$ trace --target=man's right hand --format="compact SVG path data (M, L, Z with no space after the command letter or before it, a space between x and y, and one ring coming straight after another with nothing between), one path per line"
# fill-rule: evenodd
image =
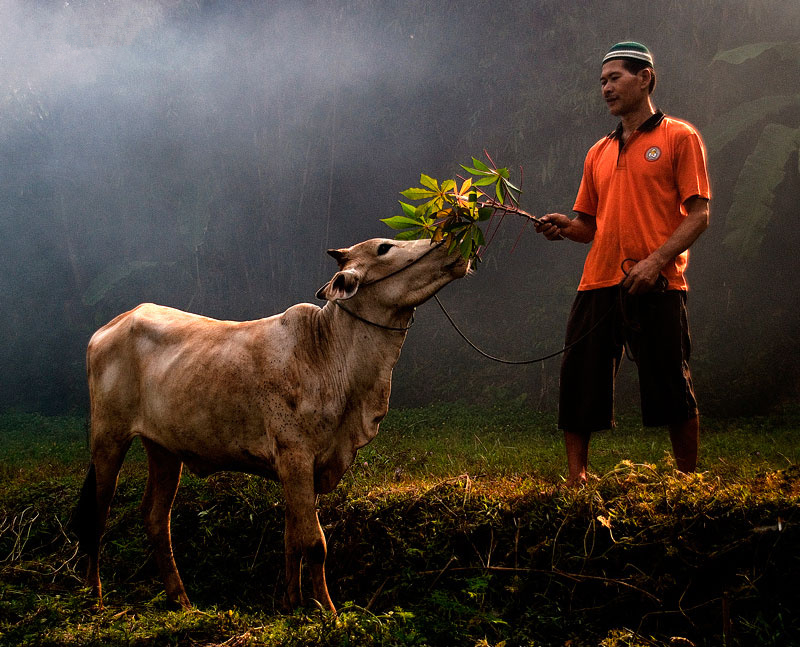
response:
M558 213L550 213L545 215L536 223L535 228L537 232L543 234L549 241L564 240L562 230L570 226L571 220L568 216Z

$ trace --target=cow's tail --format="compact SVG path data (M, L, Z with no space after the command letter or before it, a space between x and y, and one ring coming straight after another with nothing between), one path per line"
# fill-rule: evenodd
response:
M82 486L78 502L71 520L72 529L77 534L79 549L84 553L91 556L96 556L99 550L99 535L97 527L97 482L95 466L93 462L89 466L88 473Z

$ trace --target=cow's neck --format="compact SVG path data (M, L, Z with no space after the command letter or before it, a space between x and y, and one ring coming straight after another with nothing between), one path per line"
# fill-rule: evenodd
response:
M324 344L331 345L332 357L345 359L344 365L352 369L347 371L352 379L361 382L360 387L382 376L390 380L392 370L397 361L406 336L405 331L388 330L360 320L329 302L319 313L318 324L318 339ZM383 316L387 321L378 323L404 329L409 322L413 311L409 310L392 317Z
M392 371L399 357L406 333L381 329L355 319L329 302L319 313L317 327L319 340L326 345L328 355L334 363L334 369L331 373L337 381L336 388L343 400L341 431L350 438L355 449L364 445L376 435L379 424L387 412L391 385ZM404 319L410 319L410 311Z

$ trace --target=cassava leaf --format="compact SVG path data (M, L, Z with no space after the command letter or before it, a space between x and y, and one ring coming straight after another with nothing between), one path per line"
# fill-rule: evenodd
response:
M498 181L498 177L493 175L487 177L483 177L477 180L472 184L475 186L487 186L492 184Z
M399 193L408 199L415 200L429 198L437 195L437 192L422 188L418 187L413 187Z
M403 216L395 216L385 219L381 219L381 221L391 228L397 230L407 229L411 227L418 227L423 225L423 223L416 219Z
M425 232L424 228L418 228L407 230L399 233L394 237L398 240L413 240L423 238L425 237Z
M449 254L457 250L465 259L478 261L477 252L485 243L485 237L479 223L487 221L497 209L528 215L519 209L517 196L521 191L509 181L510 174L507 168L496 168L490 157L491 167L473 156L472 166L460 165L471 176L456 182L453 178L440 181L424 173L420 175L420 187L413 187L400 192L405 198L422 202L416 206L400 201L403 215L382 220L389 226L401 232L395 237L402 240L429 238L447 245ZM481 189L493 185L496 199L490 197L488 192ZM488 205L479 203L480 198L486 198Z
M503 182L498 182L495 187L495 191L497 199L500 203L504 203L505 199L505 188L502 183Z
M416 211L416 207L412 205L399 201L402 209L406 216L413 218L417 217Z
M423 186L428 188L438 193L439 189L437 180L423 173L420 177L420 182Z
M452 191L455 189L456 185L455 180L449 179L442 182L441 188L441 192L444 193Z
M473 166L477 169L484 172L491 172L492 170L487 165L477 158L472 157Z

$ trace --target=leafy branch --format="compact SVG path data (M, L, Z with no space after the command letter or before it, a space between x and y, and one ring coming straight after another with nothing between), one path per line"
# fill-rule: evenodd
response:
M401 192L404 197L419 204L412 204L400 201L403 214L381 220L393 229L399 231L395 238L405 240L430 238L434 242L442 242L448 246L448 253L458 251L465 260L479 259L479 252L487 243L480 223L485 223L498 213L512 213L537 221L535 217L519 208L520 189L510 182L510 174L507 168L498 168L489 155L485 152L489 165L472 156L472 166L460 165L469 176L440 181L423 173L420 177L420 187L413 187Z

